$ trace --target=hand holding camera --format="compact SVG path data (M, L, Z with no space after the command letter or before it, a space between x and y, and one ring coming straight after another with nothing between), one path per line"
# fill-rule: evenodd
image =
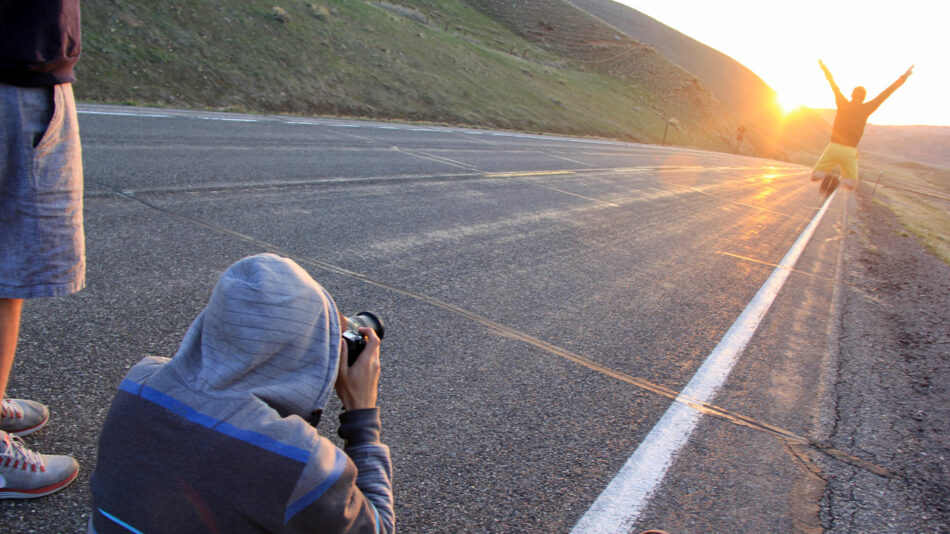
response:
M346 331L342 334L343 340L339 369L335 389L343 404L345 410L354 410L376 407L377 393L380 370L379 353L380 341L384 334L384 327L377 316L369 312L361 312L354 317L346 319Z
M346 317L346 330L342 335L346 344L348 356L347 360L350 367L358 358L366 344L366 336L358 330L363 327L367 327L372 329L376 333L380 340L384 337L385 329L379 317L372 313L364 311L359 313L353 317Z

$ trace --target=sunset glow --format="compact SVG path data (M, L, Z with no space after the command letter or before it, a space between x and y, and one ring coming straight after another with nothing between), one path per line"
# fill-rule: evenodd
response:
M802 105L815 108L834 108L834 97L818 65L819 58L826 63L843 93L848 96L856 85L867 87L868 98L872 98L887 87L911 65L915 65L914 74L870 119L872 124L925 124L950 126L950 106L946 105L946 88L950 86L950 72L945 55L950 48L950 34L945 27L950 17L950 3L930 0L908 0L895 4L844 0L832 2L809 0L794 2L762 2L758 0L724 0L717 2L693 0L618 0L672 28L728 55L754 72L778 93L779 102L783 109L790 110Z
M800 97L789 91L776 92L776 100L783 112L787 114L798 109L804 105L803 101Z

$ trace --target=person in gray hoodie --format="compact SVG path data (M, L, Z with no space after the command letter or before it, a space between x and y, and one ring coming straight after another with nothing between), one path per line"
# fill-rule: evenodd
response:
M380 442L381 426L376 402L379 373L379 338L371 328L359 329L368 342L352 367L347 366L346 344L341 342L341 321L345 321L328 292L294 262L268 253L239 260L221 276L207 305L188 330L174 358L147 357L132 368L119 387L101 432L97 465L90 481L94 509L88 533L276 533L395 532L389 448ZM345 444L341 451L309 422L324 409L334 388L344 404L338 432Z

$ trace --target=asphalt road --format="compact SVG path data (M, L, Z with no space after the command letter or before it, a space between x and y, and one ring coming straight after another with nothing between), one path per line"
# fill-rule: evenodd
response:
M223 270L242 256L267 251L292 257L328 288L344 311L375 310L387 323L380 396L385 440L393 452L397 522L402 532L568 532L588 510L730 328L822 205L804 168L773 161L667 147L438 127L83 105L80 116L86 182L85 211L88 269L86 290L66 298L31 301L25 307L20 347L9 394L46 401L54 414L49 426L26 441L40 452L73 454L83 466L78 482L63 492L37 501L0 503L0 530L7 532L80 532L88 519L88 477L96 464L96 438L114 390L128 368L145 355L171 355ZM822 484L809 467L828 425L822 401L828 390L826 364L845 199L834 197L800 260L711 405L691 407L705 414L629 528L684 532L787 531L817 523ZM335 436L335 415L324 415L320 431Z

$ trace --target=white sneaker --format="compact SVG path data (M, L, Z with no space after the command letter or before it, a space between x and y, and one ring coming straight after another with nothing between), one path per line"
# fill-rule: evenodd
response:
M0 430L0 499L25 499L45 496L63 489L77 477L79 468L78 463L69 456L39 454L26 448L21 438Z
M31 400L3 398L0 402L0 431L7 432L15 436L25 436L42 428L47 422L49 418L49 411L45 405Z

